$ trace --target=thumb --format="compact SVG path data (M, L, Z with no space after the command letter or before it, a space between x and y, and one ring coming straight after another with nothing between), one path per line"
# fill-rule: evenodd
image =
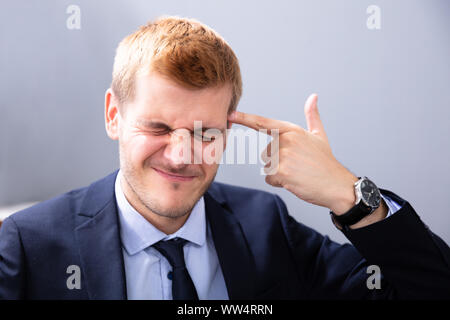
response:
M318 98L318 94L311 94L308 98L305 103L304 109L308 130L308 131L312 133L320 136L326 139L326 135L319 113L317 105Z

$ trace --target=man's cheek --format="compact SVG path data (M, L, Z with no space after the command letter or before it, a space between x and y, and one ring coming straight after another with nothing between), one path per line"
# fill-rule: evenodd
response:
M134 159L139 162L143 162L154 154L162 147L162 144L157 141L148 137L144 136L134 138L129 144L130 148L130 152L132 153Z
M121 151L125 153L126 161L128 162L129 166L131 166L136 170L143 170L146 165L146 160L148 159L148 155L147 157L145 151L137 146L133 146L132 149L129 145L127 149Z

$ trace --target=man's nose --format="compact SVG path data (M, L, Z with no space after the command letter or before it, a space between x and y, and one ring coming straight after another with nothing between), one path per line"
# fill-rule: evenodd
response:
M189 130L185 129L176 129L170 134L169 141L164 151L164 157L171 162L174 166L179 167L192 163L192 147L191 134Z

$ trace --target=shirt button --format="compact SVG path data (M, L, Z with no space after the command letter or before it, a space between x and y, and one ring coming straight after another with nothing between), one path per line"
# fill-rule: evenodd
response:
M171 270L169 273L168 271L167 278L170 280L174 279L173 278L173 273Z

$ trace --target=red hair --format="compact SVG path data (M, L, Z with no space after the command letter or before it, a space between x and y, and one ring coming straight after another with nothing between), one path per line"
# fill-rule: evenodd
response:
M124 38L119 44L114 61L113 75L111 87L118 100L120 105L133 100L135 93L135 79L137 74L148 73L154 71L170 79L185 88L198 89L220 86L230 84L232 89L232 96L228 112L235 111L242 94L242 82L238 60L231 48L221 36L207 26L194 19L172 17L162 17L141 27L135 32Z

